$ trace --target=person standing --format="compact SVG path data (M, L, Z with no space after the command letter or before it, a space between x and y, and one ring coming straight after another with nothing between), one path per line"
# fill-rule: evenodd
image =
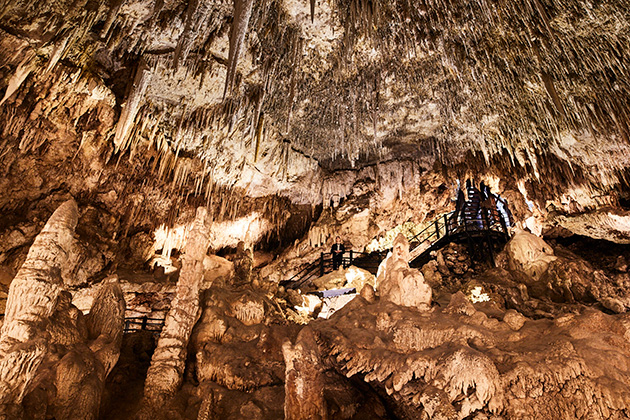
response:
M345 247L341 240L339 236L337 236L333 245L331 249L333 265L333 270L337 270L341 266L343 262L343 255L345 251Z

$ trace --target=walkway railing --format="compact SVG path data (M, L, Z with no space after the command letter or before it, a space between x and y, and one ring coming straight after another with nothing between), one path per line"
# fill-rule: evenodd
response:
M155 333L161 332L165 322L165 318L150 318L146 316L141 317L125 317L124 333L132 333L142 331L149 331Z
M285 287L296 288L301 286L311 279L320 277L333 271L333 264L332 253L328 252L322 252L319 259L305 266L288 280L281 281L280 285ZM381 253L368 253L351 250L343 254L342 263L343 269L352 265L375 273L382 259Z
M408 239L410 246L410 262L420 258L425 260L431 251L445 245L449 242L463 238L485 237L488 242L491 234L500 236L505 239L509 238L509 233L504 219L496 208L465 208L458 213L454 211L440 215L432 221L420 232ZM288 280L281 281L280 285L289 288L299 288L310 280L324 275L332 271L332 253L321 253L319 259L304 267ZM343 257L343 267L346 268L351 265L366 269L375 273L383 257L383 253L369 253L350 251Z
M489 231L495 231L507 236L510 236L504 219L495 208L474 210L464 208L459 214L454 211L442 215L430 222L425 229L413 237L409 239L410 247L410 262L414 260L431 248L439 241L447 242L447 238L462 234L475 235L486 233Z

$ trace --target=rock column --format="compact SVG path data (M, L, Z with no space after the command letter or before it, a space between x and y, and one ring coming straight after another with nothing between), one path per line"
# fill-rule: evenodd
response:
M184 248L183 263L175 294L171 308L166 317L164 326L148 371L144 391L144 408L140 415L149 414L151 410L169 400L175 393L181 385L185 365L188 342L193 328L199 316L199 292L203 277L203 260L207 250L208 242L207 230L205 223L207 213L205 209L199 208L186 244Z
M328 420L328 415L326 404L323 393L324 387L322 374L323 370L319 349L313 332L310 327L305 327L299 332L295 346L287 340L282 347L286 367L285 374L285 420Z
M48 345L45 331L48 318L54 313L58 299L62 291L61 267L67 260L69 250L71 246L78 217L78 210L76 202L69 200L60 206L52 215L30 249L26 260L11 284L7 304L4 323L0 332L0 418L7 405L20 404L28 387L35 375L46 354Z

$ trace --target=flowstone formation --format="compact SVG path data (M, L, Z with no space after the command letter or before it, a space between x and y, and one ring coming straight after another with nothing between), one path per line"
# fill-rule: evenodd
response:
M367 285L362 293L326 320L314 320L303 331L306 338L287 345L285 355L292 367L287 372L287 393L292 392L298 378L312 392L285 400L285 412L294 413L309 409L320 418L360 418L366 401L356 397L342 411L326 389L369 389L384 411L374 407L371 418L434 419L526 419L627 418L628 402L626 397L630 348L628 340L630 321L623 303L628 293L619 288L627 280L622 255L610 259L605 265L589 262L558 244L552 245L528 232L518 231L497 258L498 268L470 259L466 247L453 244L435 253L436 258L423 267L428 280L437 291L438 303L419 311L414 305L394 303L387 293L375 297ZM404 255L404 238L396 238L392 254L381 269L395 266L395 256ZM294 370L303 360L310 361L301 373ZM381 273L377 289L386 277Z
M571 314L552 320L546 319L532 320L510 311L489 315L477 309L461 294L455 294L447 307L420 312L384 301L371 304L358 297L327 321L317 321L311 324L318 338L324 367L339 373L345 381L366 383L374 390L396 418L413 419L503 418L562 419L591 418L595 419L626 418L629 368L626 363L630 354L627 338L630 318L626 315L612 317L596 310L585 309L580 315Z

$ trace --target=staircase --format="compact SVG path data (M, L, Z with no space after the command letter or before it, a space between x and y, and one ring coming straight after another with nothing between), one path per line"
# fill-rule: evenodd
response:
M477 260L489 259L494 266L494 244L505 244L509 239L509 232L504 220L496 209L487 209L474 214L464 209L458 216L454 211L444 214L435 219L421 232L410 239L410 257L409 262L410 266L420 267L430 260L431 252L441 248L452 242L468 244L470 256Z
M505 244L509 239L509 233L504 221L496 209L487 209L473 214L465 209L458 215L453 212L442 214L429 223L427 227L416 235L408 239L410 246L410 252L409 265L415 267L420 267L428 262L431 258L431 252L441 248L452 242L464 243L468 245L471 258L478 259L489 259L494 266L494 244ZM312 279L320 277L332 271L332 254L322 252L319 259L308 265L288 280L281 281L279 285L292 289L300 287ZM370 253L350 251L343 255L343 268L353 265L376 274L379 265L387 251Z
M311 263L304 267L297 273L288 280L284 280L279 283L282 287L293 289L298 288L305 284L310 280L320 277L333 271L332 257L332 253L328 252L322 252L319 259ZM370 253L360 252L351 250L343 254L342 267L346 268L352 265L370 272L375 275L379 265L383 258L383 254L378 252Z

